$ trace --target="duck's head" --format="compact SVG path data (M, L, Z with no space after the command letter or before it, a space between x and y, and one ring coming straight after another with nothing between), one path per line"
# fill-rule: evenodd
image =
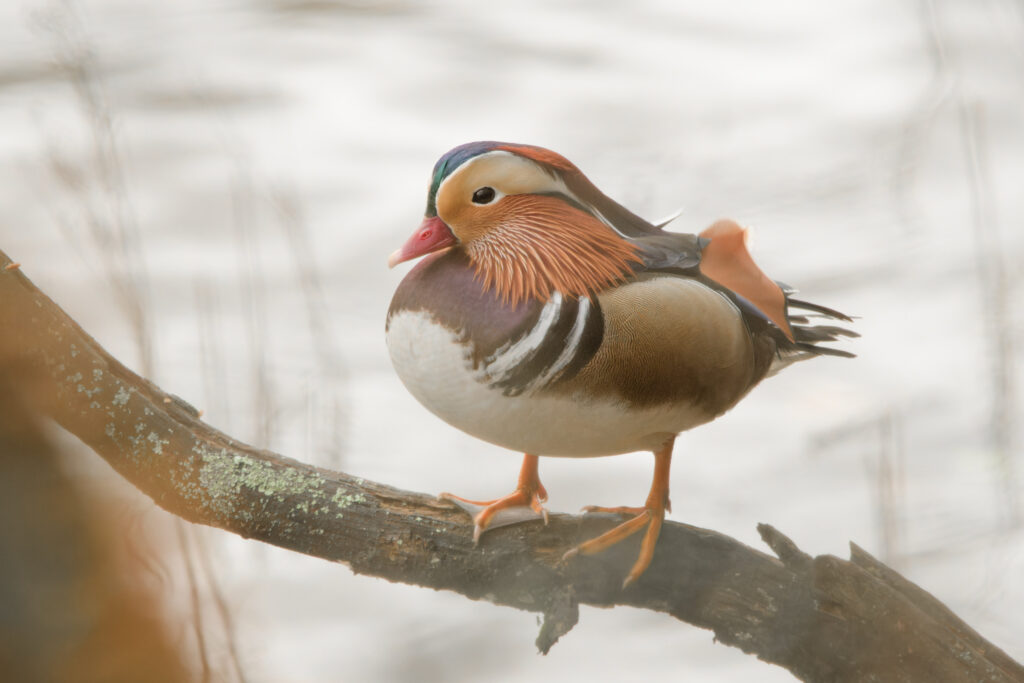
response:
M626 237L651 229L648 224L605 196L567 159L545 148L489 141L464 144L446 153L435 165L431 179L425 216L419 228L389 259L390 266L447 248L463 249L487 285L494 287L502 298L515 302L528 297L547 298L554 290L569 296L583 296L626 276L638 260L635 247Z

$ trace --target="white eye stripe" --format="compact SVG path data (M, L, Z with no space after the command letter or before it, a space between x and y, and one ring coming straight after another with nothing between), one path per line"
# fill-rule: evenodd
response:
M505 150L492 150L472 158L461 165L440 183L435 197L439 199L450 184L454 186L460 183L454 181L464 175L476 172L480 173L479 183L470 192L488 185L496 191L495 198L486 204L475 204L481 206L489 205L510 194L562 194L590 213L620 236L629 239L627 234L592 203L585 201L568 187L562 177L532 160ZM499 186L505 187L507 191L500 190Z
M455 180L467 172L479 160L499 156L514 156L510 153L502 150L495 150L477 156L463 163L446 177L439 185L437 191L436 196L441 196L444 189Z
M475 186L467 188L470 194L483 186L492 187L501 197L511 194L560 192L565 190L564 183L534 161L504 150L493 150L477 156L463 163L442 181L438 187L436 197L440 198L453 187L460 187L464 192L470 179L476 180Z

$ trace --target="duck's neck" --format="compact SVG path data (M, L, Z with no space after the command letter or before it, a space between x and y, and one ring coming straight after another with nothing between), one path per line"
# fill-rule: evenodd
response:
M517 195L506 198L509 219L465 245L466 252L485 288L493 289L502 301L514 305L531 298L546 301L555 290L567 297L579 297L595 293L626 278L640 261L636 247L589 214L555 198L532 195Z

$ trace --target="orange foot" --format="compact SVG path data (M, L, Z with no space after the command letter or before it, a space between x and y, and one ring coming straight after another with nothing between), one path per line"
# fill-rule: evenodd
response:
M548 495L538 477L538 456L525 454L516 489L513 493L497 499L488 501L476 501L445 493L439 494L441 499L458 501L478 506L485 507L474 516L474 543L478 543L481 535L491 524L496 513L502 510L520 507L527 507L543 517L545 526L548 522L548 511L541 505L547 501Z
M669 442L662 450L655 452L655 471L650 493L644 507L609 507L589 506L584 508L584 512L601 512L634 515L634 517L599 536L583 543L571 549L563 555L563 560L568 560L578 555L591 555L603 551L646 528L638 558L623 582L623 588L627 587L639 578L651 563L666 511L670 509L668 494L669 470L673 442Z

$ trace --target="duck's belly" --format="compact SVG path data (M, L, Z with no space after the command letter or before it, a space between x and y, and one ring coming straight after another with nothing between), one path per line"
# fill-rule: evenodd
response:
M401 311L389 320L387 342L393 364L400 378L412 394L433 413L455 427L478 438L506 448L538 455L580 457L604 456L641 450L655 450L677 433L711 420L715 415L694 405L669 404L638 407L610 398L589 399L578 392L571 395L545 395L540 392L508 395L482 382L457 334L434 322L428 313L420 311Z

